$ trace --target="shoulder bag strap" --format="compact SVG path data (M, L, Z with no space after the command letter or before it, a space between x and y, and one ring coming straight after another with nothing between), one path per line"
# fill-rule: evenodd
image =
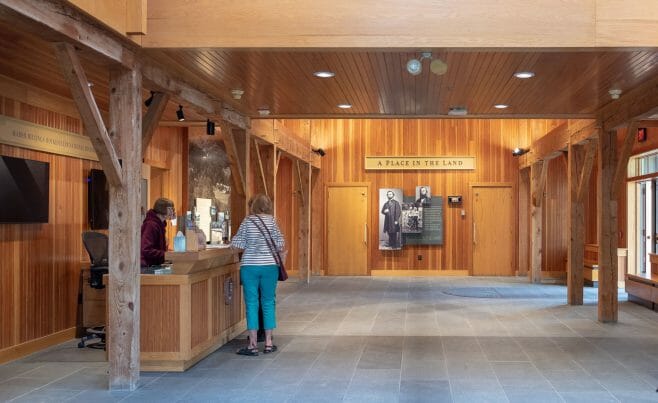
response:
M256 215L255 216L262 225L262 227L256 220L250 219L254 224L265 239L266 242L274 259L276 264L280 266L282 265L281 257L276 249L276 246L272 236L269 230L264 222L260 216ZM267 235L264 233L267 232Z

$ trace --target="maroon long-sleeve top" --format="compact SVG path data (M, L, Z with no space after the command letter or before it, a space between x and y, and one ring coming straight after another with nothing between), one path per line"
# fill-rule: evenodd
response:
M141 265L146 266L159 265L163 263L165 254L167 247L165 234L166 222L160 219L155 211L151 209L147 213L141 228Z

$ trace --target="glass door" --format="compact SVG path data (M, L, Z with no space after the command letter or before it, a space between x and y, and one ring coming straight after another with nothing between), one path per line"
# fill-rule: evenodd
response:
M656 204L656 196L657 180L652 180L644 181L636 183L637 199L637 227L638 231L637 238L637 248L638 246L637 262L638 274L644 274L650 271L650 260L648 254L656 252L656 242L658 238L656 235L656 228L658 228L658 215L655 210Z

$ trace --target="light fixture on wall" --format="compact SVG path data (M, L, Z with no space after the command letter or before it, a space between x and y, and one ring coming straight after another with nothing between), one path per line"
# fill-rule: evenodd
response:
M155 94L154 91L150 91L150 96L144 101L144 105L147 107L149 107L153 101L154 95Z
M419 75L422 71L422 61L425 59L430 59L430 70L433 74L438 75L444 75L447 71L447 64L439 59L432 59L432 52L421 52L421 56L420 59L413 58L409 60L406 65L407 72L412 75Z
M515 156L520 156L529 152L529 149L519 148L521 147L517 147L512 151L512 155Z
M317 154L321 157L325 156L326 152L321 148L312 148L312 151Z
M209 135L215 135L215 123L209 119L207 119L206 130L206 134Z
M181 105L179 105L179 109L176 112L177 117L178 121L182 121L181 122L185 120L185 118L183 110L183 106Z

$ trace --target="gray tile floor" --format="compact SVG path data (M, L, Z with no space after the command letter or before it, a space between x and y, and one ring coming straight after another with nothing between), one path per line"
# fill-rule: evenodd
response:
M113 393L107 392L107 366L100 351L77 349L74 341L0 367L0 401L34 402L45 401L106 402L124 401L239 402L566 402L658 402L658 313L625 301L625 294L621 294L618 324L597 323L596 289L585 289L585 306L567 307L565 286L529 284L522 278L315 278L311 285L289 281L280 285L278 306L279 326L274 335L279 352L247 358L233 354L244 342L244 337L234 340L185 373L142 373L140 388L133 392Z

